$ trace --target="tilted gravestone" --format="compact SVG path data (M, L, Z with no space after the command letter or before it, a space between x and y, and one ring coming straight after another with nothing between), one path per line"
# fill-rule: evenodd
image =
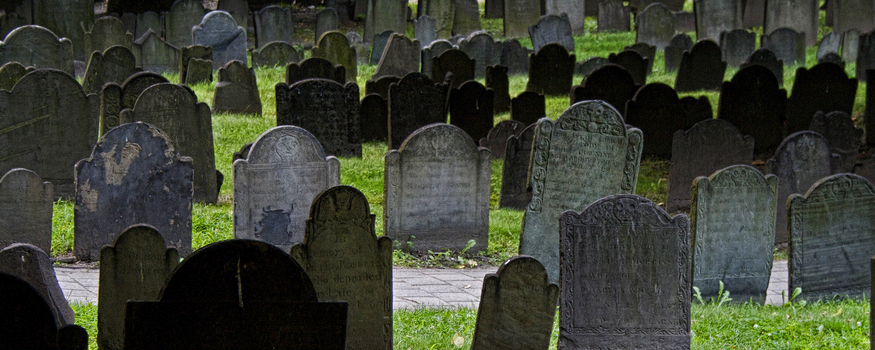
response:
M454 11L452 27L452 33L455 35L462 35L466 36L473 33L481 30L480 16L477 0L452 0L454 3Z
M119 116L122 110L133 108L140 93L152 85L169 82L161 75L150 72L140 72L132 75L119 85L115 84L108 84L104 85L101 95L100 116L100 130L99 135L103 135L108 131L113 128L120 125Z
M254 68L266 68L279 66L282 67L292 63L297 63L301 61L304 55L289 44L281 41L274 41L258 49L252 51L252 64Z
M165 37L168 43L178 48L192 45L192 27L197 26L202 20L207 13L201 1L197 0L177 0L173 5L169 12L165 13L165 27L164 29Z
M335 156L362 157L359 92L358 86L352 82L342 85L334 81L322 79L308 79L289 86L282 83L276 85L277 97L277 125L295 125L310 131L322 146L326 154Z
M670 72L677 71L680 65L684 52L689 50L694 45L692 40L687 34L677 34L672 39L668 46L664 48L665 71Z
M829 144L831 152L841 157L841 166L835 170L847 173L852 172L856 163L862 142L863 130L856 127L851 117L846 113L840 111L836 111L825 113L819 110L814 116L808 129L824 136Z
M511 120L518 121L526 125L531 125L535 123L541 118L546 117L545 96L534 92L523 92L511 100Z
M51 307L35 288L23 279L11 274L0 272L0 313L4 327L0 331L4 346L15 349L31 349L35 348L54 349L83 350L88 349L88 334L81 326L70 324L59 326L53 316Z
M212 11L204 16L201 22L197 25L191 28L191 43L194 45L211 46L213 50L212 62L214 71L219 69L229 62L235 60L243 62L247 62L247 55L246 32L244 28L239 26L231 15L223 11Z
M89 28L94 21L94 4L86 0L32 0L32 23L42 26L51 31L60 37L69 38L73 44L73 48L74 58L78 60L84 60L87 56L84 37L85 33L84 28Z
M384 51L389 39L394 32L390 30L385 31L375 35L373 39L373 43L372 48L370 52L370 57L369 61L371 65L377 65Z
M743 28L742 0L694 0L694 11L696 15L696 36L698 40L709 39L716 41L720 39L720 33Z
M166 73L173 73L177 72L179 65L179 49L161 39L158 34L150 30L147 33L135 41L133 45L133 50L134 54L137 59L137 66L142 67L143 70L161 74Z
M501 60L502 44L494 40L489 34L482 32L476 32L464 39L459 44L459 49L464 52L475 61L475 78L481 78L485 77L485 73L488 66L492 66L500 64Z
M624 68L630 74L637 85L642 85L646 84L646 77L650 74L652 66L651 60L643 56L638 52L633 50L625 49L618 53L611 53L608 58L608 62Z
M261 10L252 12L255 24L255 32L256 48L261 49L274 42L283 42L290 45L294 43L294 24L290 8L282 7L273 5L262 8Z
M532 200L526 209L520 241L520 254L531 255L543 263L552 281L558 281L560 263L558 219L561 213L567 210L578 210L599 198L616 193L634 193L636 184L642 145L642 132L636 128L626 127L620 114L604 101L587 101L574 104L561 115L557 121L540 119L535 130L528 183L532 191Z
M831 63L820 63L809 69L800 66L796 72L795 79L787 107L787 132L794 132L807 130L812 118L817 111L823 111L827 113L834 111L841 111L848 114L852 113L858 84L857 79L848 77L843 68Z
M833 20L832 26L835 33L844 33L853 29L865 34L875 29L875 23L873 23L873 17L875 17L875 6L872 2L856 0L838 1L827 4L834 7Z
M805 55L805 35L797 32L789 28L781 28L774 31L770 34L761 36L761 48L770 50L775 54L776 58L782 61L784 65L805 65L806 58Z
M215 87L212 108L212 112L223 112L262 115L262 107L254 70L255 69L247 67L245 63L236 60L229 62L222 68L218 72L218 82Z
M672 154L672 138L676 131L685 130L702 120L696 120L694 116L688 115L682 106L676 92L670 86L660 83L651 83L638 90L632 99L627 102L624 117L627 124L641 129L643 136L646 141L641 154L646 157L655 157L665 159L670 159Z
M503 23L504 27L504 36L509 39L527 37L529 26L536 24L541 16L540 4L538 0L504 0L504 19Z
M382 98L387 99L389 91L391 84L397 84L405 74L401 76L384 76L379 78L375 80L366 80L365 95L372 94L379 94Z
M446 51L457 47L448 41L446 40L436 40L421 51L421 72L429 76L432 74L433 60L442 54ZM443 80L443 77L439 78Z
M437 28L437 22L434 18L424 15L414 21L414 38L420 43L420 51L431 45L431 43L438 39Z
M589 76L593 72L598 69L607 64L608 64L608 59L601 57L591 57L580 62L575 65L575 74L585 77Z
M255 239L269 243L286 251L293 245L304 240L305 224L313 200L320 192L339 184L340 164L334 156L327 156L314 136L302 128L293 126L279 126L269 130L260 136L252 146L245 159L234 161L234 238Z
M788 200L789 234L790 243L788 253L790 291L800 287L803 291L798 297L804 300L833 299L837 297L869 298L871 279L869 260L875 252L875 235L873 218L870 214L875 208L875 188L868 180L853 174L838 174L817 181L807 191L791 195Z
M550 283L543 265L534 258L527 256L515 256L503 263L496 273L485 275L483 285L471 349L480 350L501 348L532 349L543 349L549 346L559 293L557 284Z
M598 9L597 28L599 32L628 32L630 29L630 20L631 12L629 7L623 4L623 1L617 0L600 0L598 3Z
M128 300L153 301L158 300L161 289L180 260L178 251L174 248L168 248L160 232L148 225L139 225L129 227L117 237L112 245L105 246L100 252L99 306L97 324L98 331L97 341L104 350L119 350L124 348L124 327L125 305Z
M480 139L479 143L480 147L484 147L491 150L493 159L503 159L505 155L506 145L510 136L518 136L526 127L526 125L520 122L513 120L504 120L495 125L492 129L490 129L486 137Z
M569 52L575 52L575 45L570 23L567 14L561 15L548 15L544 16L535 24L529 27L529 34L531 38L534 52L539 52L545 46L549 44L554 43L561 45L566 48Z
M690 349L691 341L690 323L691 281L690 262L690 221L685 215L670 216L656 204L640 196L624 194L610 196L597 200L581 212L571 211L562 214L559 225L562 263L559 338L559 347L640 349L650 348Z
M10 62L2 65L0 68L0 89L7 90L11 90L16 83L26 74L36 69L33 67L25 67L21 64L17 62Z
M5 247L15 243L24 243L31 244L44 251L51 251L52 214L54 198L53 185L49 182L44 182L36 172L21 168L17 168L9 171L0 178L0 213L4 214L0 216L0 246Z
M476 81L467 81L458 88L451 88L448 102L450 117L450 123L460 128L466 132L475 140L479 140L485 138L494 125L494 91L485 87Z
M563 95L569 92L572 84L575 62L576 58L574 54L570 54L562 45L556 44L548 44L536 53L531 54L529 62L529 79L527 83L526 90L552 96L559 95Z
M15 243L0 250L0 272L20 278L30 284L48 305L50 309L54 323L59 326L73 324L75 315L66 300L57 280L50 257L43 251L37 247L26 243Z
M875 31L867 33L860 36L856 62L856 78L863 81L866 79L868 70L875 69Z
M114 46L103 52L93 52L90 57L82 85L85 94L100 93L103 87L106 83L120 84L132 75L140 71L136 66L136 60L134 54L128 49L121 46Z
M680 130L675 132L672 143L672 156L668 179L666 209L669 213L689 212L691 200L690 191L691 185L698 176L705 176L727 167L740 164L750 164L754 156L754 140L751 136L743 135L731 122L721 119L707 119L696 124L688 130Z
M638 13L637 21L636 42L641 43L645 43L655 46L659 49L663 49L670 44L671 40L675 33L675 22L673 14L669 8L662 3L656 2L649 5ZM651 61L656 57L650 57Z
M740 67L740 69L755 65L761 66L767 68L773 75L778 82L779 86L783 86L784 77L783 74L783 61L779 60L771 50L761 48L753 52Z
M443 80L447 75L447 73L452 73L451 88L458 88L466 82L475 79L475 72L476 62L467 56L463 51L456 49L450 49L435 57L432 62L432 66L431 77L436 80Z
M392 327L392 240L388 237L376 237L375 220L365 196L359 190L349 186L339 186L328 189L314 198L306 224L303 242L292 247L290 254L304 269L312 281L318 297L321 301L343 301L349 303L346 335L348 349L391 349L393 336Z
M575 103L588 100L602 100L609 104L622 114L625 110L626 102L632 99L640 86L635 83L632 76L623 68L617 65L611 64L607 64L586 77L579 86L575 86L572 91L571 102Z
M376 94L367 94L361 101L361 136L362 142L367 142L380 141L384 142L388 140L388 99Z
M202 82L212 82L212 47L208 46L193 45L180 48L179 57L180 84L184 84L193 85ZM208 67L199 67L202 62L210 63ZM255 57L253 54L253 61L255 61Z
M792 30L804 36L803 47L816 45L818 34L819 5L817 2L802 0L766 0L766 8L763 29L763 37L771 35L776 31L785 28Z
M755 51L756 43L756 33L750 32L746 30L738 29L728 32L724 32L720 34L720 44L719 46L722 51L722 58L730 67L738 67Z
M346 80L346 69L341 65L335 65L326 59L315 57L317 58L309 58L296 63L290 63L286 68L286 83L290 85L303 80L316 78L333 80L343 85Z
M43 27L35 25L27 25L17 28L9 33L0 44L0 63L18 62L27 67L32 66L38 69L45 68L57 69L74 76L72 41L66 38L60 38L50 31Z
M408 0L367 0L368 6L365 22L364 35L363 35L365 42L372 42L375 34L390 30L397 33L404 33L406 28L407 6Z
M721 48L714 41L708 40L700 40L688 51L684 53L676 78L675 85L675 89L679 92L687 92L699 90L704 90L719 91L721 87L727 64L722 58Z
M314 42L319 42L321 38L325 33L333 31L337 31L339 26L337 13L334 9L330 8L326 8L316 13L315 22L315 35Z
M452 125L442 124L431 124L414 131L397 150L389 150L385 155L384 220L385 235L397 241L411 251L441 251L448 249L458 252L465 251L474 254L480 251L485 251L488 245L489 207L489 191L491 172L491 153L488 149L479 147L464 131ZM472 246L468 246L471 239L476 243Z
M447 123L447 103L449 88L446 84L436 83L423 74L411 73L403 77L399 83L390 86L388 102L389 118L389 140L388 145L389 149L399 149L402 143L408 136L421 127L434 123Z
M535 127L535 125L529 125L518 134L510 136L506 141L504 160L502 174L502 182L499 197L499 208L510 208L524 211L531 201L532 197L532 192L527 188L528 172L532 150Z
M842 36L842 34L834 31L824 35L817 50L816 57L819 63L827 54L832 53L838 54L840 51Z
M390 38L372 78L373 79L386 76L394 76L401 77L409 73L419 71L420 65L420 43L416 40L411 40L405 36L400 34L393 34Z
M737 127L742 134L752 136L755 141L755 148L757 153L766 152L778 146L782 140L787 102L787 92L779 87L778 81L766 67L757 65L741 68L730 81L724 82L718 103L717 118L727 120Z
M492 89L494 92L494 112L497 113L508 112L510 109L510 105L511 101L509 93L509 88L508 67L496 65L486 67L486 71L485 84L488 89Z
M103 52L114 46L121 46L131 50L134 38L132 33L128 33L120 19L110 16L105 16L96 20L90 30L85 32L84 36L84 40L86 51L86 57L90 57L92 52Z

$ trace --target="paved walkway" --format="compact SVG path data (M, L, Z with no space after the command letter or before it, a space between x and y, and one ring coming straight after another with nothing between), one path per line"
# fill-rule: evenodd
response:
M481 293L482 282L485 275L496 272L497 268L483 268L458 270L450 269L418 269L397 268L393 269L393 309L412 308L423 306L436 307L477 307ZM54 267L57 277L66 298L69 302L97 303L98 283L98 269ZM787 261L774 261L767 298L767 304L778 305L782 303L782 293L788 289L788 270Z

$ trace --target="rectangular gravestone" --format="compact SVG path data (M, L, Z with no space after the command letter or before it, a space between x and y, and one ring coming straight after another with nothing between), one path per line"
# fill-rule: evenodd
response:
M540 4L538 0L504 0L504 36L509 39L516 38L523 38L528 36L528 27L538 22L539 18L541 17Z
M327 155L338 156L362 157L360 117L359 89L355 83L349 83L342 85L334 81L319 79L307 79L288 86L283 83L277 84L276 88L278 95L282 95L282 99L277 108L277 125L293 125L301 127L312 132L325 151Z
M834 8L832 31L838 33L844 33L853 29L865 34L875 29L875 5L872 1L860 0L837 0L828 4Z
M0 180L0 225L3 229L0 233L0 247L5 247L15 243L24 243L31 244L44 251L51 252L52 233L52 219L54 196L53 185L49 182L44 182L36 172L21 168L9 170Z
M292 17L291 10L288 8L272 5L262 8L261 10L253 12L256 32L256 48L262 49L269 44L276 41L284 42L290 45L294 43L293 32L294 34L294 25Z
M474 32L481 30L480 16L478 4L480 2L476 0L452 0L454 3L454 13L452 25L452 31L453 35L461 35L466 36Z
M164 31L166 40L169 44L178 48L192 45L192 28L200 23L207 12L200 0L177 0L165 15L165 29Z
M742 0L694 0L694 6L696 17L696 35L698 40L707 39L719 41L721 32L728 32L737 29L742 29Z
M441 0L436 1L423 1L420 3L418 8L422 7L422 15L426 15L436 19L437 38L449 38L453 36L453 28L455 12L456 0Z
M420 50L424 49L430 45L433 42L438 39L437 32L437 27L436 20L430 16L424 15L414 21L414 36L420 45Z
M510 136L507 140L505 151L502 175L502 183L499 198L499 208L511 208L524 211L531 201L532 196L532 192L527 189L528 171L533 142L535 125L530 125L517 136Z
M864 34L860 36L856 62L856 78L862 81L866 81L867 77L867 71L870 70L875 69L875 31Z
M819 3L815 1L805 0L766 0L766 9L763 30L765 35L770 35L775 31L781 28L791 29L804 35L804 46L812 46L816 44L818 36Z

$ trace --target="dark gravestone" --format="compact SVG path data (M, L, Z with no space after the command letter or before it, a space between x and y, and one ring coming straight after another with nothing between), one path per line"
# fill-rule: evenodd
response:
M373 79L386 76L393 76L400 77L413 72L418 72L420 68L420 45L418 41L410 39L400 34L393 34L390 38L372 78Z
M370 56L370 61L369 61L371 65L377 65L384 51L389 39L394 32L388 30L375 35L372 39L373 43Z
M802 288L800 296L802 300L832 299L836 297L869 298L871 294L871 278L869 260L875 252L875 222L870 214L875 208L875 188L868 180L853 174L838 174L819 180L806 191L789 196L788 205L790 243L788 252L790 289Z
M223 11L212 11L204 16L201 23L191 28L191 41L193 45L211 46L213 50L212 62L214 71L219 69L229 62L235 60L243 62L247 62L247 53L246 32L244 28L239 26L231 15Z
M434 123L447 123L447 101L449 92L447 84L436 83L424 75L416 73L407 74L399 83L390 86L388 103L389 117L389 136L388 149L398 149L408 136L421 127Z
M377 94L367 94L361 101L361 134L362 142L367 142L380 141L384 142L388 140L388 100Z
M432 62L432 66L431 77L436 80L444 79L447 73L452 73L451 88L458 88L467 81L475 79L475 70L476 62L467 56L463 51L456 49L451 49L446 51L439 56L434 58Z
M503 0L504 6L503 10L504 18L503 22L504 28L504 36L509 39L526 37L529 33L529 26L536 24L541 16L541 5L538 0Z
M778 86L778 82L766 67L755 65L740 69L730 81L724 82L718 104L717 118L727 120L737 127L742 134L753 136L757 153L767 152L778 146L782 139L787 103L786 91Z
M0 63L18 62L26 67L32 66L38 69L49 68L61 70L70 75L74 74L72 42L66 38L60 38L45 28L34 25L27 25L17 28L9 33L0 44Z
M192 45L192 28L200 23L207 12L200 0L176 0L173 4L169 12L165 13L165 26L164 30L166 41L171 45L178 47L183 47Z
M650 75L652 71L653 63L655 59L656 55L657 47L650 45L646 43L635 43L637 44L626 46L623 51L631 50L636 52L643 58L647 60L647 66L645 69L646 74Z
M52 319L56 325L61 326L73 324L75 315L65 299L54 272L51 260L47 254L35 246L23 243L15 243L0 250L0 272L14 276L23 280L34 288L51 310Z
M867 74L867 70L875 69L875 31L867 33L860 36L856 64L856 78L865 81Z
M834 173L835 168L839 161L839 157L832 154L826 139L817 133L809 131L795 133L787 137L776 150L774 158L768 160L766 167L766 173L777 175L779 180L778 201L778 213L787 213L787 199L791 194L805 193L816 182ZM775 244L783 244L788 242L788 215L778 215L776 219L776 231Z
M150 72L140 72L132 75L119 85L115 84L106 84L101 92L100 119L100 130L99 135L103 135L108 131L113 128L120 125L119 120L120 112L125 109L132 109L141 92L150 86L162 83L168 83L167 79L158 74Z
M437 23L435 19L427 15L423 15L414 21L414 38L420 43L420 50L427 48L433 41L438 40L437 29Z
M13 86L26 74L33 71L34 67L25 67L21 64L17 62L10 62L2 65L0 68L0 89L7 90L12 90Z
M421 51L421 71L422 73L430 76L432 74L433 60L446 51L458 47L446 40L437 40ZM439 78L443 80L443 77Z
M665 71L670 72L677 71L680 65L684 52L692 48L693 42L689 36L685 34L677 34L672 39L668 46L665 47L664 51Z
M694 12L674 11L673 13L675 20L675 28L676 32L684 33L696 31L696 16Z
M597 30L600 32L628 32L630 29L630 8L624 5L623 1L617 0L598 0Z
M256 48L262 49L267 45L273 42L283 42L290 45L294 43L293 32L294 34L294 23L292 18L291 9L288 8L271 5L253 13L255 25L255 30Z
M333 80L341 84L345 83L346 77L345 68L340 65L335 65L327 60L320 58L309 58L297 63L292 63L287 66L286 71L286 83L290 85L303 80L316 78Z
M765 3L765 0L747 0L743 5L743 27L745 28L762 27L764 23Z
M690 191L691 185L698 176L706 176L721 169L738 164L750 164L754 155L754 138L741 134L738 129L728 121L721 119L708 119L698 123L688 130L682 130L675 132L672 143L672 155L668 181L666 208L669 213L689 212L691 200Z
M627 124L641 129L644 139L648 141L643 145L642 156L670 159L672 154L672 138L676 131L687 129L700 120L690 120L682 107L677 94L670 86L660 83L651 83L638 90L632 99L627 102L624 117Z
M387 99L390 86L397 83L401 80L401 76L383 76L378 79L374 80L370 80L366 81L365 95L372 94L379 94L382 98Z
M459 42L459 48L475 61L475 77L479 79L485 77L485 73L488 66L500 65L501 60L502 44L494 40L489 34L482 32L476 32Z
M173 2L172 0L161 0L157 1L143 0L109 0L106 4L106 10L109 14L113 12L118 13L130 12L135 13L142 13L148 11L164 12L170 9Z
M55 33L58 37L69 38L73 44L73 48L74 58L78 60L84 60L87 54L85 44L84 36L85 32L84 28L88 28L94 21L94 3L89 0L32 0L32 8L33 24L39 25Z
M490 149L493 159L502 159L505 157L506 149L506 145L510 136L518 136L526 127L526 125L520 122L513 120L504 120L495 125L488 133L485 138L480 139L479 143L480 147L484 147Z
M500 61L500 65L508 67L508 74L515 75L527 73L529 68L529 53L528 49L524 47L515 39L508 39L503 42Z
M178 70L179 64L179 49L162 40L155 32L150 30L134 42L133 47L134 54L137 59L137 66L142 67L143 70L161 74L168 73L174 73Z
M610 63L615 64L625 69L632 77L636 85L644 85L646 82L646 76L650 74L649 67L653 67L649 60L636 51L630 50L625 50L619 53L613 53L609 54L608 61Z
M576 64L575 71L575 75L579 75L585 77L589 76L591 73L605 65L609 63L606 58L598 57L591 57L581 62Z
M9 171L0 178L0 217L0 226L3 230L0 234L0 246L5 247L15 243L24 243L31 244L42 250L51 252L52 210L52 204L54 200L53 185L49 182L43 182L39 175L27 169L17 168Z
M686 92L702 90L720 91L727 64L722 58L721 48L716 43L710 40L700 40L688 51L684 53L675 82L675 89L679 92Z
M864 125L866 130L875 130L875 88L871 89L866 88L865 96ZM866 85L868 87L870 86L875 87L875 70L867 70ZM866 145L875 145L875 132L866 132Z
M337 31L333 31L324 34L319 41L317 46L313 47L312 53L313 57L322 58L334 64L343 66L345 70L345 81L355 81L357 74L357 61L355 49L351 47L349 42L345 35Z
M802 42L803 47L816 45L818 34L819 3L814 1L800 0L766 0L766 8L763 29L763 37L771 35L785 27L798 33Z
M130 226L116 238L113 245L104 247L100 252L100 276L97 343L105 350L119 350L124 348L124 327L125 305L128 300L153 301L157 300L161 290L171 273L180 261L176 248L168 248L160 232L148 225Z
M469 81L456 88L451 88L448 103L450 118L450 123L458 127L468 133L473 140L479 140L485 138L494 125L494 91L485 87L476 81Z
M375 220L365 196L357 189L347 186L332 187L320 194L313 200L303 242L292 247L290 255L301 265L313 282L318 298L323 301L343 301L349 304L346 335L348 349L392 349L392 240L387 237L376 237Z
M231 61L218 71L218 82L216 86L212 106L212 112L226 112L233 113L262 115L262 107L255 75L254 69L247 67L245 63L238 61Z
M7 11L6 13L0 16L0 37L5 37L16 28L21 27L27 25L31 23L29 20L18 13L13 11L11 12Z
M141 71L136 66L136 61L133 53L129 49L119 46L114 46L103 52L93 52L90 56L87 70L83 79L83 89L86 94L100 93L105 83L109 83L120 84L133 74Z
M529 349L543 349L549 346L559 293L558 286L550 282L542 264L532 257L526 256L515 256L502 264L496 273L485 275L478 312L471 350L480 350L506 348Z
M734 301L761 303L765 301L770 278L773 258L778 179L773 175L763 176L757 169L747 165L736 165L722 169L707 177L699 176L692 185L693 204L690 212L693 278L692 285L698 288L703 298L717 300L722 298L721 292L729 292Z
M183 84L193 85L205 81L212 82L212 47L197 45L191 45L193 46L182 47L180 50L179 69L180 75L180 83ZM209 73L208 75L204 75L199 72L193 71L191 75L192 80L189 80L189 68L192 64L193 59L210 62Z
M535 129L529 174L528 187L532 189L532 201L526 208L520 242L520 254L532 255L544 264L552 281L558 280L560 263L558 219L562 212L569 210L577 210L598 199L614 193L635 193L642 143L642 135L640 130L625 125L620 114L604 101L586 101L574 104L562 114L556 122L546 118L539 120Z
M349 83L342 85L334 81L322 79L308 79L288 86L282 83L276 85L277 98L277 125L295 125L310 131L322 146L328 155L351 157L362 157L360 118L359 89L355 83Z
M455 35L461 34L466 36L477 31L481 30L480 15L478 5L479 1L475 0L452 0L454 3L455 13L453 17L452 32Z
M834 6L833 27L834 32L839 33L843 33L853 29L857 30L862 33L871 32L875 27L875 22L873 22L873 16L875 16L875 4L869 1L851 0L829 2L829 6Z
M121 46L130 50L134 39L132 34L127 32L123 24L120 19L110 16L105 16L96 20L90 30L85 32L84 36L84 40L86 52L86 57L90 57L92 52L103 52L114 46Z
M821 63L830 63L838 65L843 68L845 67L845 63L842 59L837 53L831 52L818 59L818 64Z
M842 34L834 31L824 35L817 50L816 57L819 63L827 54L832 53L839 54L841 45Z
M511 120L518 121L526 125L531 125L535 123L540 119L546 117L545 95L534 92L530 92L523 92L511 100Z
M660 50L668 46L675 33L675 23L673 14L667 6L658 2L649 5L638 13L637 22L636 43L644 43L655 46ZM650 56L651 61L656 57Z
M786 65L800 65L804 66L806 61L805 52L805 36L789 28L780 28L768 35L761 36L761 49L767 49L773 52L778 60L781 60Z
M399 149L388 151L385 156L384 219L385 235L397 241L411 251L441 251L448 249L458 252L465 250L473 254L487 249L488 240L491 164L491 153L488 149L478 147L468 134L453 125L433 124L420 128L409 135ZM470 240L476 241L473 246L467 246Z
M52 314L51 308L37 290L26 281L16 276L0 272L0 317L0 336L3 340L3 346L12 349L46 349L85 350L88 346L88 333L81 327L73 324L58 326Z
M543 0L546 14L560 15L564 13L568 15L570 25L574 34L584 35L585 20L585 16L595 16L598 14L591 10L589 11L585 11L585 5L587 5L585 1L569 0Z
M454 35L452 33L455 12L456 1L452 0L440 1L428 1L424 0L418 3L418 8L421 15L428 15L436 20L436 26L437 36L440 38L448 38Z
M356 52L356 58L357 64L367 64L369 63L371 47L367 44L364 43L364 40L361 35L353 31L349 31L346 35L348 41L353 48Z
M547 45L553 43L561 45L569 52L575 52L575 45L569 20L568 15L563 13L562 15L548 15L544 16L535 24L529 27L529 34L531 38L534 52L538 52Z
M301 61L304 55L289 44L284 42L276 41L268 44L258 49L252 51L252 63L254 68L259 68L284 67L292 63L296 63Z
M408 7L408 0L367 0L369 4L365 21L364 35L363 35L365 42L371 42L375 34L383 32L387 30L398 33L404 33L406 28L406 15Z
M670 216L656 204L645 198L634 195L612 195L594 202L579 214L574 211L566 212L560 217L561 253L561 295L558 342L560 347L639 349L648 348L689 349L691 344L690 323L691 280L690 263L690 221L685 215Z
M617 65L611 64L607 64L586 77L579 86L575 86L572 91L571 102L573 104L581 101L592 100L602 100L608 103L618 111L625 111L626 102L632 99L640 86L635 83L631 75L623 68Z
M687 125L685 129L689 128L700 121L714 118L714 114L711 105L710 101L705 95L700 95L698 98L687 96L680 99L680 104L686 115L687 121Z
M709 39L718 41L721 33L743 28L743 17L742 10L743 2L740 0L694 0L694 9L696 20L696 36L698 40Z
M163 37L164 29L164 23L163 16L151 11L135 14L135 25L134 29L128 28L128 31L134 33L133 39L135 40L139 38L143 35L150 29ZM124 23L125 17L123 14L122 20Z
M194 195L193 200L197 202L216 203L218 194L211 114L209 106L197 101L197 97L191 89L183 85L165 84L157 84L147 88L139 95L132 109L123 111L120 116L120 124L140 121L150 124L166 133L180 155L191 157L194 165ZM158 227L160 232L167 234L169 230ZM112 232L119 232L121 228Z
M529 125L518 134L510 136L506 141L504 160L502 174L502 180L499 198L499 208L510 208L524 211L531 201L532 197L532 192L527 188L528 172L532 150L535 125Z
M783 70L783 61L779 60L772 51L765 49L759 49L754 51L740 67L742 69L751 66L761 66L769 70L778 82L779 86L783 86L784 79Z
M525 90L551 96L567 94L571 89L574 70L574 66L576 58L574 54L570 54L564 47L558 44L548 44L539 51L530 55L529 72L529 79Z
M333 31L337 31L339 26L337 12L331 8L326 8L316 13L315 18L315 35L314 42L319 43L323 34Z
M722 51L722 58L730 67L738 67L756 50L756 33L750 32L741 29L737 29L729 32L720 33L720 44L719 46Z
M825 113L819 110L814 116L808 129L824 136L829 144L831 153L841 156L841 165L836 171L848 173L852 172L857 161L860 148L862 142L863 130L855 127L854 122L849 114L839 111Z
M844 33L842 37L842 50L841 55L846 62L856 62L858 57L858 53L860 42L860 32L856 30L851 30Z
M494 112L499 113L508 112L510 108L509 81L508 74L508 68L504 66L497 66L488 66L486 69L486 73L485 84L488 89L492 89L494 92Z
M484 18L493 19L504 18L504 0L485 0Z
M817 111L828 113L834 111L841 111L848 114L852 113L858 83L856 78L848 78L843 68L831 63L821 63L809 69L802 67L797 68L795 79L787 107L787 131L791 133L808 129L812 118Z

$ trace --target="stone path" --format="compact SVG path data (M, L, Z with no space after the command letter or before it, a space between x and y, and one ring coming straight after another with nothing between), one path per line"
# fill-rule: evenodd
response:
M393 269L393 309L412 308L425 306L432 307L478 307L483 279L486 274L495 272L498 268L483 268L458 270L448 269L418 269L397 268ZM57 277L65 296L69 302L96 303L98 290L98 269L54 267ZM767 304L778 305L782 303L782 293L788 289L788 270L787 261L774 261L767 299Z

